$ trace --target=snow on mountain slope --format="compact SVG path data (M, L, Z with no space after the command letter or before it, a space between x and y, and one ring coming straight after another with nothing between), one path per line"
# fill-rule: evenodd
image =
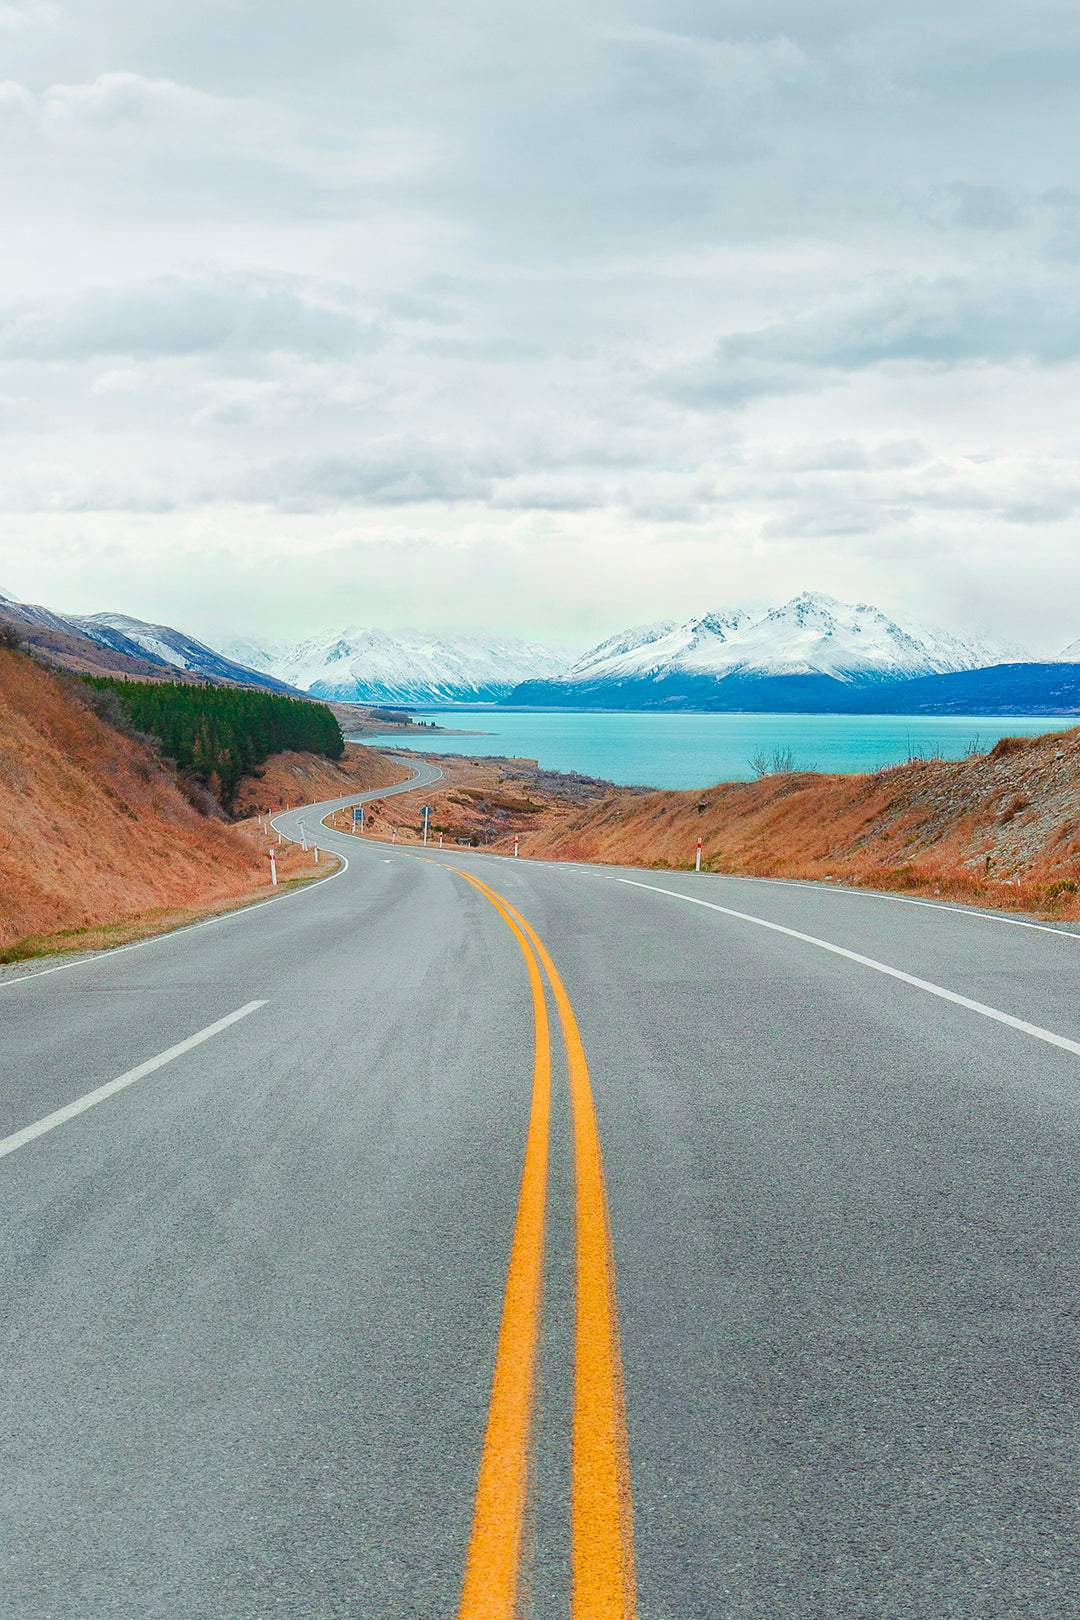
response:
M559 681L566 685L650 679L673 675L756 677L813 674L863 682L959 671L1027 657L1019 651L978 638L964 638L892 619L870 604L849 605L818 593L807 592L756 619L748 613L711 614L677 625L646 626L607 641L578 660Z
M264 652L267 661L261 666L280 679L323 699L372 703L407 703L495 700L526 679L551 679L563 673L570 660L561 650L509 638L478 636L440 636L408 630L391 633L381 629L357 627L305 642L274 655L269 652L269 643L244 643Z
M806 592L745 629L730 647L730 667L752 674L823 674L842 679L884 679L949 672L1002 662L1004 650L989 643L895 621L870 604L849 605L818 593Z
M1080 638L1070 644L1048 661L1051 662L1080 663Z
M149 661L207 677L275 688L282 684L279 678L224 657L207 645L168 626L148 623L123 614L105 612L87 616L67 615L63 622L100 644L126 653L140 655Z
M224 657L247 668L271 674L275 665L291 651L291 643L260 637L237 637L217 643L216 651Z
M689 667L687 660L699 660L701 668L719 667L722 659L721 649L750 619L750 615L737 611L730 614L710 614L681 625L673 621L663 621L634 628L609 639L579 658L563 678L567 680L608 680L631 679L676 667Z

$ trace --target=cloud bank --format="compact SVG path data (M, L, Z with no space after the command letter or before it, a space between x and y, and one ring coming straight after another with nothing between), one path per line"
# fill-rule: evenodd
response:
M0 271L0 565L15 590L77 611L116 607L211 634L223 628L298 636L341 618L583 640L632 622L815 588L1050 648L1080 634L1080 462L1071 423L1080 368L1080 191L1073 175L1080 17L1061 9L955 0L890 13L869 5L630 0L530 6L308 3L8 4L0 5L0 197L9 248Z

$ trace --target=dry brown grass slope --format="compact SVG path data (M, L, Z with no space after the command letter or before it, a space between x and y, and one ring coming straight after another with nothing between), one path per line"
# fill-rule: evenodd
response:
M253 837L254 826L239 828L200 813L181 792L172 773L144 745L117 732L83 706L70 679L41 668L24 654L0 648L0 951L7 960L52 947L83 948L156 931L210 910L268 894L266 840ZM309 756L290 756L287 764L269 761L267 771L286 770L296 790L290 802L319 797L323 787L345 793L354 785L350 772ZM404 771L365 750L355 772L375 786L400 778ZM309 857L284 847L279 868L282 879L311 876Z
M990 753L958 761L914 761L869 775L791 774L693 792L611 797L550 827L521 835L522 855L673 868L692 868L697 837L703 838L703 865L713 871L752 876L819 879L1071 917L1080 916L1080 735L1079 729L1032 738L1003 738Z

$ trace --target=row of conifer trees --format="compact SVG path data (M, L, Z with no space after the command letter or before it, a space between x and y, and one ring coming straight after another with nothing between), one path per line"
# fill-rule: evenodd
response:
M288 750L314 752L336 761L344 755L344 742L337 719L326 705L257 690L168 682L132 682L106 677L84 677L88 684L100 691L113 690L132 728L152 738L162 754L182 770L215 788L222 804L229 809L241 779L266 762L270 755Z

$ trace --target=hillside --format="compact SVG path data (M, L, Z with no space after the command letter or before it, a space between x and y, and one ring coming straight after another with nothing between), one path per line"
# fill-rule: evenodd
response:
M292 688L270 675L225 658L201 642L169 626L150 623L123 614L105 613L90 615L62 614L39 604L21 603L0 593L0 624L14 628L26 646L45 662L78 673L101 675L112 673L135 680L193 681L261 688L298 696Z
M25 609L0 598L0 628L13 630L27 650L46 664L75 674L118 675L140 680L164 678L195 681L199 677L181 672L167 674L161 665L103 646L71 628L64 629L34 621Z
M88 682L100 692L111 693L137 731L156 739L164 756L209 786L226 809L231 810L240 781L266 762L270 755L287 750L312 752L337 761L346 750L338 721L325 704L263 691L201 684L193 687L169 682L135 682L87 676Z
M51 936L70 933L73 948L156 931L211 909L269 893L265 844L220 816L201 813L147 747L103 722L80 699L81 683L41 668L25 655L0 647L0 952L5 956L32 954ZM324 778L340 792L348 791L357 772L372 787L401 778L402 770L364 749L348 768L304 755L290 757L289 769L314 771L314 778L293 777L298 789L291 802L299 802L308 780ZM285 850L280 868L282 877L309 876L309 864L297 852ZM241 783L239 798L249 801L248 783ZM282 767L273 758L266 767L268 774ZM213 808L208 794L201 792L203 808Z
M539 769L536 760L496 756L424 755L425 760L437 759L444 778L421 794L370 803L366 808L365 833L377 838L393 837L397 843L422 843L424 801L430 805L429 842L437 847L440 835L446 846L468 845L476 847L511 848L513 836L540 826L548 832L583 805L598 803L614 793L641 793L648 789L618 789L614 783L576 773L562 773ZM333 825L343 832L356 831L348 810L333 818Z
M521 854L534 857L675 868L693 867L697 837L703 838L703 865L710 871L766 877L825 880L1077 917L1080 911L1080 728L1033 738L1002 738L990 753L958 761L917 760L869 775L774 774L754 783L730 783L693 793L619 794L521 835ZM493 846L510 852L511 839Z

